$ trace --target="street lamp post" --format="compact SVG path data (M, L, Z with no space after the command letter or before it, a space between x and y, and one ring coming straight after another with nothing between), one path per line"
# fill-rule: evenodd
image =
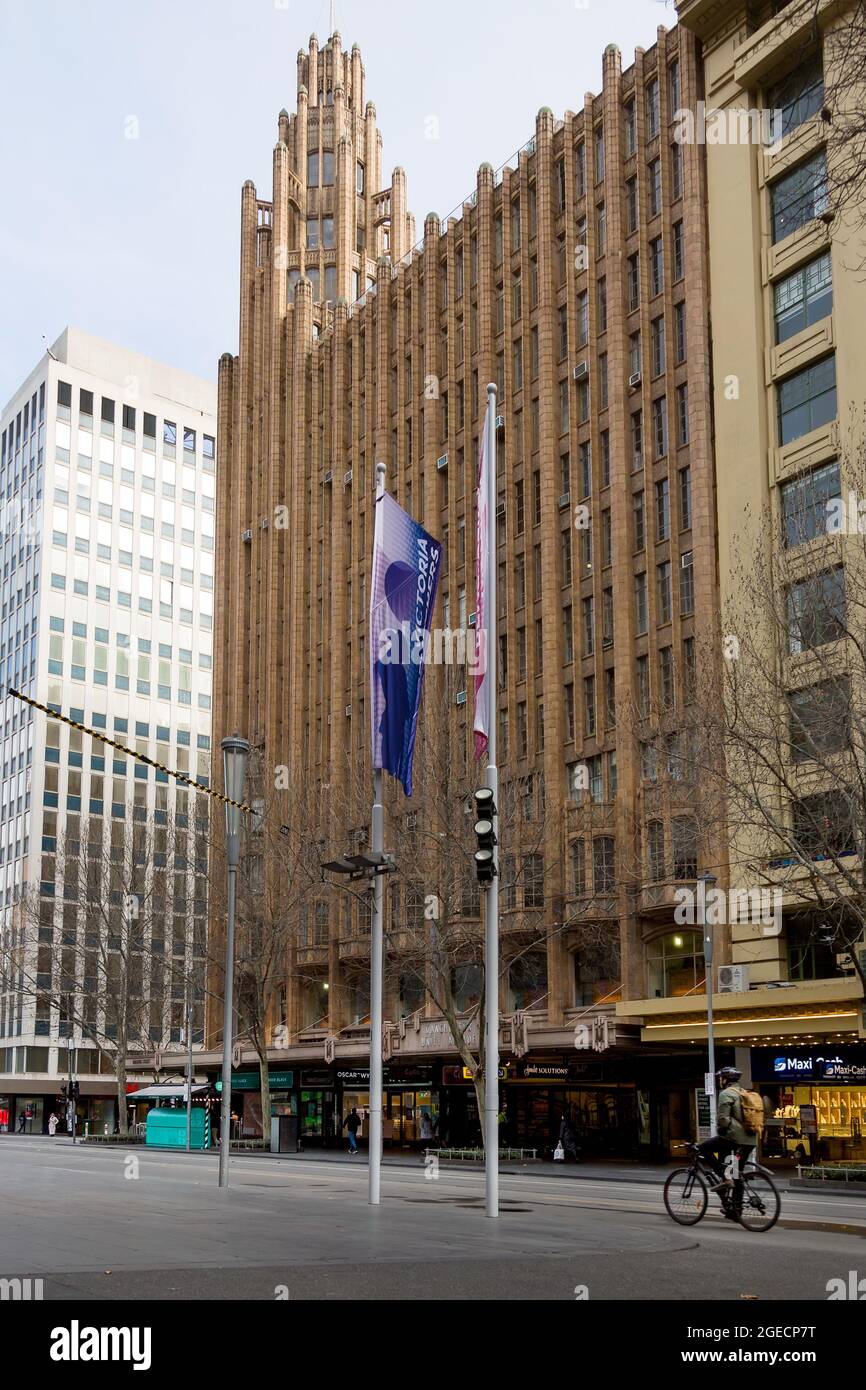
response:
M708 1045L708 1075L713 1078L713 1087L715 1087L715 1053L713 1007L713 924L707 922L707 894L715 888L717 881L716 877L709 873L702 873L698 879L699 917L703 932L703 944L706 975Z
M187 995L185 1023L187 1036L186 1038L188 1055L187 1062L187 1090L186 1139L185 1148L188 1153L191 1149L191 1124L192 1102L193 1072L192 1019L193 1015L192 986L192 972L187 975Z
M237 870L239 861L241 812L238 805L226 803L226 854L228 881L224 1006L222 1081L220 1138L219 1181L220 1188L228 1187L231 1117L234 945ZM221 744L224 760L224 791L227 798L236 803L242 802L250 744L237 734L223 739Z

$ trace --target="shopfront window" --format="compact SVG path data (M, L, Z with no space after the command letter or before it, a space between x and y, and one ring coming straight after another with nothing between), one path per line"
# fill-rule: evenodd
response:
M648 996L652 998L680 997L691 993L702 992L705 986L705 967L701 934L693 931L681 931L660 936L647 945Z
M833 978L839 974L836 958L840 950L838 942L821 940L820 924L810 920L787 922L785 928L789 981L819 980Z

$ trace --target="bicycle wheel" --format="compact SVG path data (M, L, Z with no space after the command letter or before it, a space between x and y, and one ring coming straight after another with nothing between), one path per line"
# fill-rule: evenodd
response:
M708 1204L708 1188L702 1176L691 1168L684 1168L673 1171L666 1180L664 1187L664 1200L667 1211L671 1218L680 1225L689 1226L697 1224L706 1212Z
M740 1222L747 1230L760 1233L770 1230L776 1222L780 1213L780 1197L777 1189L768 1175L757 1171L743 1176L743 1198L742 1209L738 1214Z

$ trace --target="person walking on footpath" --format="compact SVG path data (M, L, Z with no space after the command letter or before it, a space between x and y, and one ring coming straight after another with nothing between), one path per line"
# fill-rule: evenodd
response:
M56 1114L52 1113L49 1117L48 1122L48 1130L49 1136L53 1138L55 1136L59 1121Z
M348 1131L349 1154L353 1155L358 1152L357 1139L357 1134L362 1122L354 1105L349 1114L345 1119L342 1126Z
M572 1126L568 1112L564 1112L562 1117L559 1136L559 1141L566 1154L570 1154L575 1162L579 1162L579 1157L576 1134Z

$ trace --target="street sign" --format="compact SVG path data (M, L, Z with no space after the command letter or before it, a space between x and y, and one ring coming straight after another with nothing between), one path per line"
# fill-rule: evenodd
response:
M235 1069L239 1068L242 1062L242 1046L237 1042L233 1045L232 1052L232 1067Z
M714 1096L716 1092L715 1075L711 1071L705 1074L704 1090L708 1096Z

